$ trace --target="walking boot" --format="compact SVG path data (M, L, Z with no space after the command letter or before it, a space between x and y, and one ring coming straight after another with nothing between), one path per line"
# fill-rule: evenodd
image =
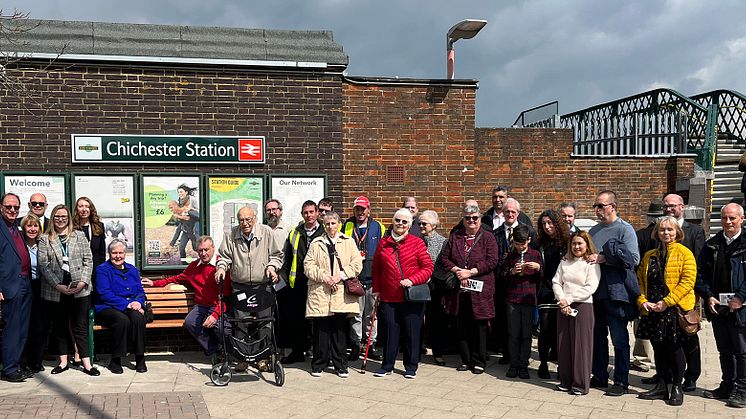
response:
M658 382L655 387L650 390L643 392L638 395L638 398L646 400L651 400L662 399L664 400L669 398L668 389L664 379L661 378ZM679 385L679 391L681 388Z
M684 395L683 390L681 384L672 384L671 390L669 399L668 404L672 406L681 406L683 403L683 399Z

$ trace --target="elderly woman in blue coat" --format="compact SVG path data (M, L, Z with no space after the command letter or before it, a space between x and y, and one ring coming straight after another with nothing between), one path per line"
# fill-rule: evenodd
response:
M125 262L126 250L126 243L116 238L108 246L109 259L96 268L96 289L97 293L94 306L96 323L110 329L112 334L112 356L108 368L114 375L123 373L121 358L127 355L128 342L133 349L136 361L136 371L142 373L147 371L144 357L145 341L145 320L144 315L145 293L141 283L140 274L136 267Z

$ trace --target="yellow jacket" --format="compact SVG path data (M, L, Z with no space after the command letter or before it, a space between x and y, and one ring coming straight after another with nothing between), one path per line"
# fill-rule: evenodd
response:
M662 300L670 307L677 305L686 311L693 309L695 304L695 295L693 290L696 279L697 271L695 258L690 250L680 243L669 243L667 247L668 257L666 263L664 275L664 281L669 290L669 294ZM637 300L638 307L642 307L643 303L647 302L647 274L651 256L658 256L658 249L654 249L647 252L637 270L638 281L641 289L641 294ZM643 309L643 314L647 314Z

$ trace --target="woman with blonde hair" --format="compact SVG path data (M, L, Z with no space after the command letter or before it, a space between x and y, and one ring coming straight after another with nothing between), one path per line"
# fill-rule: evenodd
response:
M641 314L636 337L650 340L653 347L655 360L659 381L653 389L640 394L639 398L648 400L657 399L668 400L669 405L678 406L684 403L682 385L686 362L682 344L686 337L685 332L678 326L677 313L679 309L685 312L693 309L696 301L693 289L697 274L696 261L691 251L680 242L684 239L684 234L676 218L669 216L659 218L652 233L652 238L658 241L658 247L645 253L639 266L637 272L641 293L637 301ZM669 392L666 378L671 378L672 385Z
M91 280L92 270L92 255L88 241L82 231L73 229L70 211L65 205L57 205L51 210L52 226L39 243L38 258L39 269L44 279L41 291L43 300L47 302L48 312L52 321L52 332L50 342L50 351L59 357L59 364L50 372L57 375L69 369L68 353L73 349L73 339L78 348L85 373L96 377L100 372L90 363L88 343L90 296L92 288Z

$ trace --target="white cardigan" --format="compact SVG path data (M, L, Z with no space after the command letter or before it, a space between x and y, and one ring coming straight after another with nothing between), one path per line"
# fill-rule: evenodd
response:
M565 299L568 305L574 302L587 303L593 303L592 296L598 286L601 273L600 265L595 263L591 264L582 258L574 258L570 260L562 260L552 280L552 288L557 301Z

